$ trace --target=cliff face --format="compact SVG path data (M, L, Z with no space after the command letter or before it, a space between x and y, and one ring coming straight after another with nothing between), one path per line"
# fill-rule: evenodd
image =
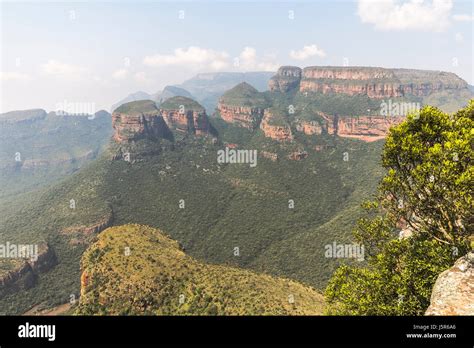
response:
M238 126L253 130L259 126L264 114L264 110L267 105L267 103L264 95L247 83L243 82L226 92L219 100L218 106L217 108L221 118L228 123L232 123Z
M209 133L209 123L205 111L201 110L189 110L184 112L179 110L161 110L161 113L168 128L179 132L186 133L191 133L197 135L203 135Z
M334 134L343 137L351 137L370 142L383 139L391 126L401 123L405 117L366 116L352 117L344 117L330 116L327 125L329 134Z
M274 121L275 116L270 110L266 109L264 113L263 119L260 125L260 127L266 136L278 141L289 141L293 140L293 137L290 126L283 124L275 124Z
M303 133L307 135L318 135L323 133L323 128L318 122L314 121L299 121L296 125L296 130ZM327 131L327 126L326 124L325 130Z
M223 103L219 102L218 104L218 108L221 118L226 122L235 124L235 125L249 129L254 129L258 127L258 123L257 120L261 120L263 118L264 108L254 108L246 106L235 106L227 105Z
M269 82L269 87L270 91L277 92L286 93L294 89L298 89L299 87L302 75L302 69L298 67L290 66L283 66L278 69L276 76L272 77Z
M285 93L292 89L302 92L339 93L350 95L365 95L371 98L380 98L401 97L410 95L423 97L439 91L457 89L466 89L468 84L454 74L445 72L399 69L391 69L364 67L307 67L302 70L296 67L282 67L270 81L269 86L270 90Z
M201 135L208 134L210 128L207 116L203 107L189 98L183 97L172 97L164 102L159 110L154 102L149 100L132 102L124 104L114 111L112 115L112 123L114 131L114 140L118 143L124 143L138 140L143 138L156 140L165 138L172 139L172 131Z
M474 315L474 253L470 252L469 254L457 260L453 267L440 274L435 284L432 292L430 305L425 314L428 315Z
M135 141L144 138L149 138L153 139L162 138L166 135L167 127L162 117L154 102L147 100L143 101L137 101L124 104L114 111L112 115L112 124L114 131L114 139L117 143Z
M41 244L39 248L38 256L36 260L25 259L27 260L19 259L15 260L16 266L15 268L0 275L0 298L4 297L4 296L21 290L28 289L36 285L38 274L46 272L55 266L57 262L56 256L53 250L46 244Z

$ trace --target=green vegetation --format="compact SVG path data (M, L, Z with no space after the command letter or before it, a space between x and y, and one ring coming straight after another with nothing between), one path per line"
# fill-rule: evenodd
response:
M242 82L236 86L225 93L223 95L220 100L223 104L234 106L258 107L263 108L267 106L267 102L265 96L265 94L260 92L246 82Z
M429 305L431 290L438 275L452 265L455 260L470 249L469 240L473 230L473 181L474 175L472 142L474 138L474 99L469 106L450 116L432 107L426 107L417 115L410 115L405 122L391 129L384 147L382 164L388 171L381 182L377 201L365 204L370 216L361 219L354 235L356 240L366 246L367 263L365 267L342 266L334 274L326 290L326 296L330 306L329 313L359 315L422 315ZM412 237L396 238L397 227L404 224L412 233Z
M194 111L204 110L204 107L202 106L197 102L192 99L186 97L180 96L176 96L170 98L166 100L160 105L160 109L167 110L178 110L183 107L184 107L185 110L196 110Z
M98 240L82 256L83 281L80 304L77 310L78 315L237 315L310 315L321 314L323 310L323 297L313 289L290 280L268 276L232 267L202 263L185 254L179 244L156 229L141 225L124 225L107 229L99 235Z
M139 101L134 101L123 104L116 109L115 108L114 112L121 113L129 115L139 115L145 113L150 113L157 112L158 110L156 105L154 101L148 100L137 100Z

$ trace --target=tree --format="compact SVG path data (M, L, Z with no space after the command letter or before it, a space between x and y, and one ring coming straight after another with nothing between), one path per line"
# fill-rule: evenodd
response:
M326 289L326 296L329 306L328 314L375 315L422 315L429 304L431 290L439 273L450 267L455 260L469 250L469 237L473 232L473 186L474 170L472 165L474 129L474 99L468 106L453 115L448 115L433 107L425 107L417 114L409 115L404 122L390 130L382 153L382 164L388 171L380 184L376 201L365 203L368 216L360 220L354 234L355 240L365 246L367 263L364 267L342 266L334 273ZM397 232L402 228L409 230L412 237L400 238Z

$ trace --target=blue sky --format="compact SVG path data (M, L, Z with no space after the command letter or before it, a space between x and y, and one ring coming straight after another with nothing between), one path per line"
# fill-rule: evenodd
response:
M398 67L452 71L473 85L473 10L471 1L440 0L428 1L411 0L407 1L388 0L380 1L360 0L356 1L277 2L259 1L221 2L213 1L183 2L129 1L96 3L92 2L2 2L1 7L1 112L38 107L53 111L62 101L94 103L97 109L106 108L129 93L139 90L154 93L169 84L176 84L201 72L224 71L275 71L279 65L336 65Z

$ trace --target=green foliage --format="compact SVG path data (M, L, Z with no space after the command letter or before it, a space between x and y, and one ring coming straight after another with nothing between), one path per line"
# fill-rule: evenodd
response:
M202 106L197 102L192 99L186 97L180 96L176 96L170 98L166 100L160 105L160 109L169 110L178 110L182 107L184 107L186 111L187 110L204 110L203 106Z
M450 116L432 107L426 107L417 115L411 115L399 126L392 128L384 146L383 165L388 171L380 184L378 202L367 203L368 217L361 219L354 235L356 240L364 245L368 254L366 267L342 266L335 272L328 285L325 294L329 305L328 314L370 315L422 315L428 306L433 285L439 273L450 267L455 260L469 250L469 237L472 232L472 181L473 177L472 156L472 146L474 111L474 100L469 106ZM394 238L399 224L408 226L413 235L407 238Z
M246 82L242 82L236 86L225 93L223 95L220 100L223 103L227 105L238 106L254 107L258 107L262 108L267 106L267 102L265 96L265 94L260 92Z
M472 145L474 137L474 99L468 107L451 116L431 107L424 107L419 114L409 116L406 121L392 129L384 147L383 166L389 169L381 184L380 191L380 199L389 216L396 221L404 221L416 232L454 246L460 243L473 229L472 213L473 209L473 192L474 168L472 164L473 154Z

